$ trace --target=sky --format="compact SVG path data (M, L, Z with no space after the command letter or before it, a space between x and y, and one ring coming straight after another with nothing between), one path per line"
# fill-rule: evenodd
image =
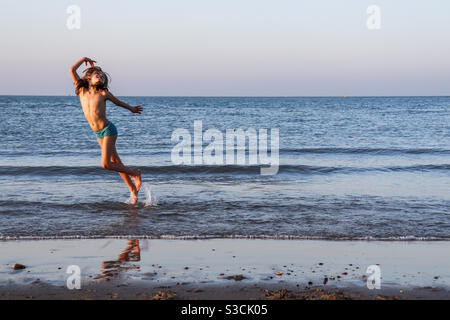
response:
M119 1L43 0L38 1L0 0L0 95L74 95L74 88L69 73L69 67L81 57L86 56L95 60L111 77L110 90L118 96L331 96L450 95L450 1L446 0L182 0ZM71 4L80 8L80 29L68 29L67 22L71 15L66 10ZM372 15L367 13L369 5L377 5L380 10L380 29L368 29L367 22Z

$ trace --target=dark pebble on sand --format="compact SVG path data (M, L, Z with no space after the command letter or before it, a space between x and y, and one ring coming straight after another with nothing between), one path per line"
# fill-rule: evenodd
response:
M246 277L244 277L241 273L240 275L236 275L230 276L225 277L225 279L230 280L234 279L236 281L240 281L244 279L246 279Z
M328 281L328 279L326 276L323 281L324 286Z
M192 289L192 293L197 293L204 292L204 290L198 289L194 289L193 291Z
M321 262L318 264L322 266L324 264Z
M27 266L17 263L13 265L13 269L15 270L19 270L27 268L25 267Z
M309 287L310 286L313 284L310 280L308 283Z

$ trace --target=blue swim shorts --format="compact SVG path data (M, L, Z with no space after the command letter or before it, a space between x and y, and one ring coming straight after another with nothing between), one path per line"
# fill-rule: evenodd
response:
M118 134L117 128L115 126L112 122L109 122L107 126L106 126L102 129L94 132L96 135L98 139L102 139L106 136L114 136Z

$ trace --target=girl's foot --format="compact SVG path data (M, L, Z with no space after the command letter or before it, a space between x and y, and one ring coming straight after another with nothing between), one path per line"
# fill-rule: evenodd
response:
M135 205L138 201L138 192L135 190L134 189L131 193L131 199L130 204Z
M141 185L141 171L138 169L136 170L137 174L138 175L132 176L133 181L134 181L137 192L136 195L136 197L138 192L139 192Z

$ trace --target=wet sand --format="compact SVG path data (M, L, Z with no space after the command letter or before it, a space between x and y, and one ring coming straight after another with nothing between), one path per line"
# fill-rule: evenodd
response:
M73 240L25 240L0 242L0 299L223 299L395 299L450 299L450 241L346 241L220 239L198 240L173 240L79 239ZM367 288L368 266L379 266L381 273L381 289L371 289ZM81 272L80 281L81 289L69 289L66 282L71 275L67 273L68 266L78 266ZM24 265L24 269L13 270L15 264Z

